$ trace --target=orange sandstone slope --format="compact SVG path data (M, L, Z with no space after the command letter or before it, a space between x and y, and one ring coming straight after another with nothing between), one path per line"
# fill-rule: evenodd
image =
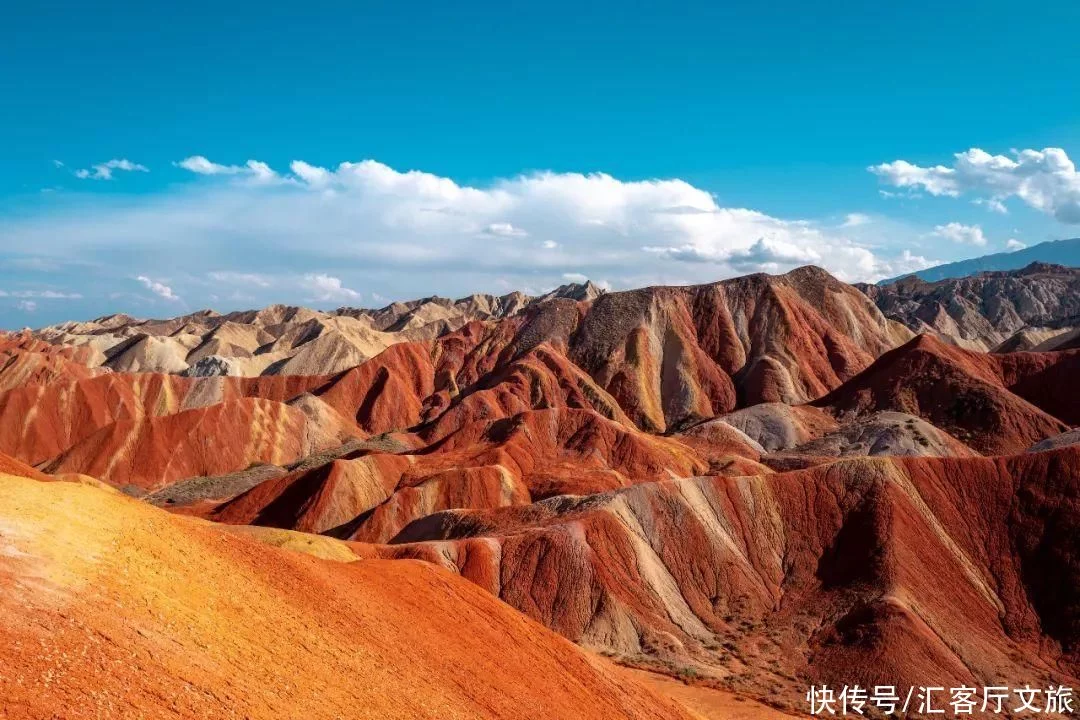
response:
M0 452L0 473L10 475L41 480L49 480L49 476L14 458Z
M45 382L59 377L68 378L90 377L102 373L101 369L91 369L87 364L93 360L86 348L53 345L32 337L26 332L18 333L0 334L0 392L25 385Z
M93 476L117 487L131 488L135 492L153 491L185 478L220 475L258 463L284 465L323 449L340 445L354 435L347 424L329 422L322 426L311 421L301 408L262 399L245 398L159 417L142 417L114 422L74 445L44 467L50 474L75 472Z
M250 378L187 378L173 375L110 373L85 376L75 368L86 367L70 364L63 372L29 382L8 382L10 367L0 368L0 387L10 388L0 391L0 450L32 464L37 464L53 458L102 429L116 422L164 416L247 397L255 397L270 401L284 402L325 383L328 378L316 376L285 376ZM18 355L33 360L43 353L20 351Z
M367 561L340 563L285 551L222 532L201 521L173 516L118 494L70 483L47 483L0 474L0 700L5 718L285 718L508 718L690 718L685 711L501 603L473 585L426 563Z

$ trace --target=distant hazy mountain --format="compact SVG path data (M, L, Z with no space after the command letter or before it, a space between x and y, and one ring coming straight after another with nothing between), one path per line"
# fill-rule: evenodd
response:
M1045 242L1019 251L998 253L961 261L940 265L913 273L922 279L933 282L944 279L970 276L983 271L1004 271L1021 269L1034 262L1062 265L1070 267L1080 267L1080 238ZM900 278L894 278L880 282L883 286Z

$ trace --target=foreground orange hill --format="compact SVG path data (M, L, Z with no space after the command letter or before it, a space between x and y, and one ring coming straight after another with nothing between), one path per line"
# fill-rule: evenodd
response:
M249 717L362 718L654 718L689 719L689 714L598 658L589 655L465 581L427 563L375 561L343 563L280 550L224 532L200 521L172 516L133 500L97 488L0 475L0 693L5 718Z

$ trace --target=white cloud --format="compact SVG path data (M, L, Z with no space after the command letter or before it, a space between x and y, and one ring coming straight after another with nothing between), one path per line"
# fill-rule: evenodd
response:
M0 290L0 297L26 298L47 299L81 299L83 296L79 293L68 293L51 290L28 290L10 291Z
M1024 249L1027 247L1027 244L1020 241L1014 238L1009 238L1006 243L1006 249L1011 252Z
M897 160L890 163L885 163L869 167L869 171L877 175L890 184L896 187L910 189L924 189L932 195L942 195L955 196L959 194L955 177L956 170L943 166L921 167L903 160Z
M678 260L697 262L727 264L741 272L774 272L786 267L818 263L822 260L821 256L811 248L772 238L760 237L751 247L740 249L719 248L688 245L677 247L663 247L645 246L644 250Z
M31 313L36 311L38 306L36 302L29 300L24 300L17 303L17 308L25 312Z
M1054 217L1061 222L1073 224L1080 223L1080 175L1065 151L1061 148L1027 149L1012 152L1012 157L990 154L978 148L972 148L965 152L957 153L951 166L921 167L903 160L872 166L868 169L890 185L901 188L924 190L932 195L956 197L964 193L980 194L990 208L1000 212L1005 209L1004 200L1015 196L1030 206Z
M267 288L271 286L270 279L262 275L255 273L228 271L212 271L207 273L207 277L214 282L233 285L249 285L263 288Z
M195 175L188 185L137 196L110 196L90 206L60 192L42 211L4 220L0 232L0 263L6 248L34 248L34 256L75 260L95 270L78 275L85 284L69 286L95 298L107 296L109 285L141 276L144 287L162 286L155 298L182 297L187 304L223 306L315 301L357 305L361 294L351 288L374 287L395 298L497 291L500 279L517 289L554 287L565 282L564 273L606 279L618 287L706 282L749 272L784 272L804 263L819 264L845 281L878 280L918 266L920 230L877 216L869 226L836 227L835 218L819 221L779 217L750 209L722 206L712 194L680 179L624 181L606 174L536 172L472 186L422 171L398 171L376 161L346 162L329 169L295 161L284 175L257 161L230 167L195 156L179 162ZM169 279L146 275L146 257L169 273ZM492 236L527 230L529 242ZM126 309L112 302L99 313Z
M327 170L323 168L311 165L303 161L297 160L290 164L291 171L300 179L304 182L314 187L323 187L329 184L332 179L332 174Z
M343 286L342 279L324 274L308 274L304 276L302 284L308 290L313 293L313 300L319 302L335 302L358 301L361 297L360 293Z
M580 273L563 273L562 278L567 281L573 283L583 284L587 282L589 278L585 275Z
M200 175L243 175L248 176L258 182L268 182L278 179L278 175L264 162L249 159L243 166L218 164L198 154L184 159L174 164L179 167Z
M987 245L987 240L980 226L969 226L955 222L951 222L945 225L940 225L935 227L932 235L949 240L955 243L979 246L981 247Z
M243 172L245 168L238 166L228 166L214 163L203 156L191 156L176 163L177 166L195 173L205 175L232 174L237 174Z
M321 273L311 273L300 275L285 273L272 276L253 272L223 271L206 272L206 278L216 285L232 286L233 290L228 296L231 300L242 301L254 301L256 297L248 293L272 288L276 291L287 291L291 289L300 289L309 295L308 300L323 302L346 301L356 301L361 298L361 294L345 286L340 278ZM238 288L244 288L243 292Z
M893 277L925 269L942 264L940 260L932 260L920 255L915 255L905 248L901 256L887 264L889 268L888 276Z
M278 175L264 162L249 160L245 166L248 172L256 182L271 182L278 179Z
M1001 199L995 198L978 198L973 201L976 205L984 206L991 211L1000 214L1008 214L1008 208Z
M156 295L166 300L173 301L179 301L182 299L174 293L171 287L159 281L156 281L146 276L140 275L136 279L152 292Z
M126 159L113 159L104 163L93 165L91 169L79 169L74 172L75 176L80 179L109 180L113 179L113 172L117 170L129 172L150 172L146 166L132 162Z
M503 237L516 238L525 237L529 234L521 229L516 227L510 223L504 222L489 223L484 231L486 234L499 237Z
M871 222L871 218L867 215L859 213L850 213L845 216L845 219L841 226L847 228L865 225Z

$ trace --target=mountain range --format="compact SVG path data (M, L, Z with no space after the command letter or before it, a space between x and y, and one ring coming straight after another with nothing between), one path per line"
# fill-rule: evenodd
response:
M316 311L282 306L225 315L203 312L152 322L118 315L6 335L0 340L0 638L0 694L14 717L48 716L69 705L123 716L274 717L774 717L803 714L809 684L985 686L1080 683L1077 628L1080 465L1080 350L1068 339L1038 347L1074 327L1077 270L1037 265L941 283L908 278L886 286L850 286L815 266L700 285L603 292L591 285L566 286L545 296L430 298L377 310Z
M908 276L887 285L858 285L888 317L900 322L914 332L929 332L957 345L973 349L997 352L1066 349L1077 347L1080 340L1076 329L1080 324L1080 269L1044 263L1033 263L1018 270L981 272L971 276L929 282L914 276Z
M989 271L1008 271L1017 270L1034 263L1054 264L1070 267L1080 267L1080 238L1073 238L1045 242L1013 251L992 254L955 262L942 264L914 272L902 277L913 275L925 281L932 282L953 278L961 278ZM884 285L890 284L901 278L892 278L878 283Z

